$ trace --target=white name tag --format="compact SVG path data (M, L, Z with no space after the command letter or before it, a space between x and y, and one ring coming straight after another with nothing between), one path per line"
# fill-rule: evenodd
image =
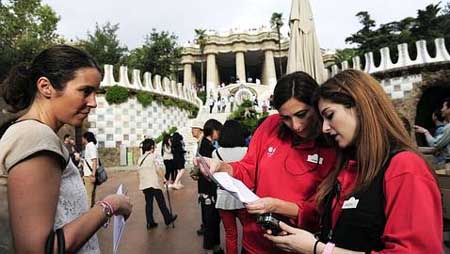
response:
M359 199L354 199L356 198L352 197L349 199L344 201L342 208L343 209L352 209L357 208L358 202L359 204Z
M312 155L308 155L307 161L313 163L314 163L322 165L323 161L323 159L321 156L320 159L318 154L314 154Z

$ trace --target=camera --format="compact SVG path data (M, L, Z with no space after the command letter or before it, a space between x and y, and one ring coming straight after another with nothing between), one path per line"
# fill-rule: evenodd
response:
M276 217L279 217L271 213L266 213L258 216L257 219L256 223L261 226L264 230L271 230L272 234L272 235L276 235L280 234L282 230L281 229L279 225L279 222L282 220Z

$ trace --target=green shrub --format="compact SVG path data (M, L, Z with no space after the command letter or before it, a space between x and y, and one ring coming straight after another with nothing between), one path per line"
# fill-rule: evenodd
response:
M105 97L106 101L110 104L119 104L123 103L127 101L129 96L128 89L124 87L121 87L116 85L108 88L107 88Z
M149 92L143 91L139 91L136 95L137 101L142 104L142 105L144 108L150 105L151 105L152 101L153 101L153 97L151 93Z
M197 94L198 97L202 100L203 104L205 104L207 99L207 95L206 91L199 91Z
M157 144L161 142L162 142L162 141L164 137L164 136L169 135L169 136L176 132L177 131L177 127L174 126L172 127L168 130L167 131L163 131L156 139L155 137L155 143Z

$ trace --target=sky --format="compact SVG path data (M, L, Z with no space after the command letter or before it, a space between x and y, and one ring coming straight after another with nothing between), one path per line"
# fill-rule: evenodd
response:
M291 0L168 0L161 1L153 0L129 0L125 1L113 0L78 0L74 1L56 0L43 0L44 3L52 7L60 17L57 32L67 39L85 39L88 31L94 32L96 23L102 25L109 21L114 24L119 23L118 37L122 44L131 49L142 46L145 36L154 28L171 32L178 36L179 45L194 39L194 29L199 28L226 31L237 27L244 28L256 28L264 25L269 26L270 18L273 12L282 12L285 25L282 31L287 37L289 15L291 6ZM402 19L408 16L415 17L418 9L423 9L430 3L436 4L440 0L310 0L315 21L316 30L321 48L329 49L337 49L353 46L345 44L345 38L362 28L356 15L360 11L368 11L377 24L381 24ZM442 0L442 7L450 0Z

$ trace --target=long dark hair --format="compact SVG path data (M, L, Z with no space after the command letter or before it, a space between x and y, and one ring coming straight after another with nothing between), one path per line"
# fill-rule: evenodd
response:
M238 121L234 120L227 120L222 127L220 137L218 141L220 147L244 147L245 145L245 134L244 130L242 126Z
M273 103L274 107L279 111L284 103L293 98L301 102L311 106L311 99L318 88L319 87L316 81L308 74L301 71L288 74L280 78L277 83L274 90ZM283 123L280 124L278 131L278 137L283 140L292 140L292 144L296 145L304 141L316 139L320 136L320 125L317 116L313 116L309 125L309 136L306 140L293 133L292 130Z

